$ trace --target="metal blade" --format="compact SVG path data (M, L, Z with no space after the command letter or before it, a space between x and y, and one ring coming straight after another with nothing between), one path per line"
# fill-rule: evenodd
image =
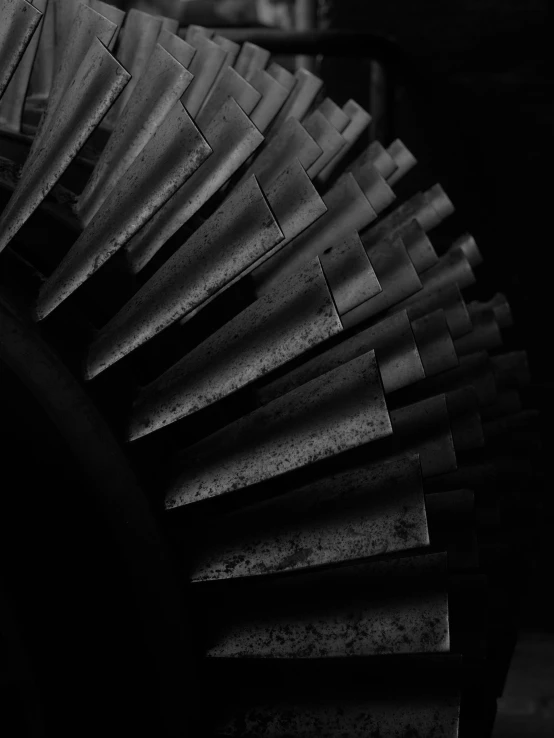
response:
M439 308L444 310L445 315L449 330L453 339L458 338L472 329L472 324L468 309L457 284L453 283L420 297L416 295L413 302L406 308L410 320L415 320Z
M352 174L353 175L375 212L379 214L393 202L396 196L384 178L375 167L369 166Z
M267 68L267 73L271 76L284 87L290 94L296 83L296 76L277 63L273 62Z
M236 61L234 67L238 74L250 82L258 71L265 69L267 63L270 57L270 52L256 45L249 42L243 43Z
M254 177L228 198L219 208L181 247L136 294L100 333L90 348L86 373L87 378L91 378L203 303L214 293L243 271L265 251L273 247L283 236L256 181Z
M496 295L487 302L473 301L468 304L467 308L471 318L484 312L489 311L493 312L500 328L507 328L513 326L513 320L510 306L504 294L500 293L496 293Z
M233 67L240 51L240 45L220 35L214 35L211 40L219 46L224 49L227 54L221 69L216 78L215 82L217 82L228 67ZM236 72L241 76L240 73Z
M322 185L326 183L334 172L338 167L359 138L369 125L371 121L371 116L360 106L353 100L349 100L343 107L343 112L350 118L350 122L342 132L343 137L346 141L346 145L341 149L319 174L317 178L318 183Z
M36 315L39 320L44 318L86 280L131 237L211 153L211 149L194 125L179 100L167 115L141 153L113 188L110 197L98 211L65 258L41 289L36 308Z
M214 85L196 118L196 122L201 130L208 127L227 100L232 97L246 114L249 116L261 98L260 93L240 76L232 67L228 66L224 73Z
M439 258L431 242L422 226L418 222L417 220L413 220L402 229L400 233L409 255L419 275L439 262Z
M72 82L58 107L51 126L43 132L41 149L27 160L17 187L3 213L0 222L0 251L4 248L46 196L56 183L128 81L129 76L98 39L94 39Z
M167 51L157 43L147 65L147 67L117 121L114 129L77 203L76 211L84 224L88 225L93 217L112 192L117 183L142 151L192 80L192 75Z
M359 173L364 170L369 166L373 167L391 184L390 179L391 175L396 171L397 165L390 153L384 148L380 142L374 140L364 152L357 157L347 169L355 174Z
M316 97L323 85L323 81L307 70L303 69L298 69L294 76L296 81L285 103L276 117L271 127L268 132L268 139L270 139L278 133L281 127L290 117L301 121L307 113Z
M464 234L452 244L448 250L449 253L458 252L464 255L473 268L480 265L483 261L483 258L477 245L473 237L469 234Z
M455 349L458 355L462 356L484 350L490 351L501 347L503 343L501 332L493 311L491 310L472 316L473 330L459 338L454 343Z
M309 176L313 180L327 163L345 144L345 140L321 112L316 110L304 119L302 123L304 127L320 147L323 152L312 165L307 170Z
M191 414L244 387L342 330L341 324L326 283L319 261L315 259L306 269L284 282L270 294L255 302L190 352L141 392L135 404L130 423L129 440L133 440Z
M0 9L0 98L1 98L12 76L35 32L42 18L42 14L40 10L24 0L3 0Z
M421 274L421 281L423 288L417 296L410 297L397 304L402 308L407 307L414 301L418 299L426 298L435 291L442 289L455 283L461 290L471 285L475 282L475 277L472 269L466 257L460 251L454 251L443 255L435 266Z
M387 178L391 186L393 186L417 164L417 160L400 139L396 139L388 148L388 152L393 159L396 165L395 171Z
M260 69L251 77L250 82L252 86L260 93L261 99L254 109L250 116L251 120L261 133L264 133L273 121L284 103L288 95L287 89L268 74L268 72Z
M334 101L327 97L320 104L316 109L319 112L330 122L339 133L342 133L346 128L350 122L350 118Z
M196 53L191 62L189 70L194 76L194 80L182 97L182 102L189 115L194 119L197 115L225 61L227 54L225 49L203 36L195 36L192 44L196 49Z
M166 496L166 507L171 508L226 494L275 477L389 435L391 426L382 391L374 352L370 352L310 382L224 428L187 450L187 465L171 486Z
M83 2L80 0L52 0L54 8L55 30L55 70L59 68L66 48L70 40L72 27L81 6L91 4L87 1ZM95 7L94 11L99 12Z
M30 107L32 105L42 110L46 104L50 91L55 71L55 15L54 2L50 0L47 4L42 24L42 28L34 65L33 65L30 79L27 102ZM36 127L35 123L33 133Z
M458 355L447 325L445 314L441 308L422 317L412 322L412 328L426 376L429 377L458 366Z
M190 179L175 192L125 247L127 259L131 270L136 273L143 269L164 244L183 225L222 187L263 141L263 137L240 107L233 99L229 99L220 110L208 127L201 130L213 152L200 169L192 175Z

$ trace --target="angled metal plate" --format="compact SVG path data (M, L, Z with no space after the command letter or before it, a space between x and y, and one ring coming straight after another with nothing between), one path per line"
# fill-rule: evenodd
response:
M450 252L460 252L465 256L472 267L474 268L478 266L483 262L483 258L477 245L473 237L469 234L464 234L451 245L448 250Z
M277 134L284 123L291 117L301 121L307 113L316 97L323 85L323 81L305 69L298 69L295 74L295 84L290 93L287 99L267 133L269 139Z
M232 67L227 66L224 72L214 84L196 117L196 122L201 130L209 126L215 116L230 97L234 99L244 112L249 116L262 97L260 93L240 76Z
M203 303L232 279L243 271L265 251L273 247L283 236L256 181L254 177L228 198L220 207L175 253L135 295L101 332L90 348L86 372L87 378L91 378Z
M425 231L418 221L414 219L402 229L400 233L414 266L419 274L425 271L438 263L439 258L432 244Z
M257 72L265 68L270 57L270 52L250 42L243 43L235 63L235 69L245 80L250 81Z
M296 77L290 72L279 64L272 62L267 68L268 74L281 84L290 94L296 83Z
M426 376L428 377L458 366L458 356L449 331L444 311L440 308L417 319L412 322L412 328Z
M88 5L99 14L116 24L117 28L108 47L111 52L114 48L119 36L119 32L123 24L126 15L125 11L101 0L88 0Z
M196 52L190 64L189 70L194 76L193 81L183 96L181 100L188 113L194 119L197 115L225 61L228 52L220 46L203 36L195 36L192 45L196 48Z
M321 148L322 153L316 160L307 170L307 172L311 179L315 179L316 175L320 172L327 163L345 144L345 140L332 124L327 119L322 113L316 110L303 119L302 124L303 126Z
M350 118L334 101L327 97L320 104L316 109L319 112L330 122L339 133L342 133L345 129L350 121Z
M341 325L317 257L306 269L285 281L271 293L256 301L194 349L141 392L134 406L129 427L129 440L133 440L193 413L240 389L342 330Z
M224 49L227 54L221 69L216 78L216 83L228 66L233 67L240 51L240 45L220 35L214 35L211 40L219 46ZM241 76L239 72L236 72Z
M50 126L44 130L41 139L41 148L28 157L17 187L3 213L0 222L0 251L5 247L54 186L123 88L129 79L129 75L98 39L94 39L85 57L60 103Z
M0 98L1 98L12 76L35 32L42 18L42 14L40 10L24 0L3 0L0 10Z
M116 121L115 127L77 203L76 212L86 226L112 192L118 181L130 167L163 122L192 80L192 75L167 51L157 43L145 69L123 111Z
M271 401L371 350L375 350L385 394L423 379L425 375L408 318L404 312L394 315L342 341L280 377L264 385L256 391L256 400L261 406Z
M74 244L68 254L41 289L35 312L39 320L47 315L85 281L132 236L211 153L211 149L192 122L181 103L177 101L142 151L141 156L134 161L112 190L110 198L103 204L84 231Z
M399 307L407 307L413 302L419 299L426 298L435 291L442 289L450 285L456 284L461 291L475 282L475 276L471 267L465 256L459 251L445 253L439 260L437 264L420 275L423 288L420 294L409 297L398 304Z
M357 182L364 193L370 204L377 214L381 213L385 209L395 200L396 196L384 178L375 167L369 166L352 173Z
M188 449L186 466L168 490L165 503L167 508L185 505L232 492L275 477L389 435L391 426L381 387L375 355L372 351L310 382L233 423Z
M472 322L464 299L457 284L455 283L447 285L421 297L417 296L406 309L410 320L415 320L439 308L443 309L452 338L456 339L468 332L472 329Z
M462 356L484 350L491 351L504 345L500 329L493 310L486 310L472 316L473 329L468 333L458 339L453 343L458 356Z
M258 91L262 97L250 115L251 120L261 133L265 132L272 122L284 103L288 95L288 90L264 70L260 69L255 72L250 81L251 86Z
M142 269L174 233L185 223L222 187L263 141L263 137L237 103L231 98L223 106L208 127L200 129L213 152L198 171L174 193L136 235L126 245L127 260L132 271L136 273Z
M196 41L198 36L203 36L209 39L214 35L214 30L200 25L192 24L187 27L185 38L186 41L191 44Z
M443 373L424 380L418 384L417 391L426 396L456 389L469 385L475 388L480 405L482 406L495 402L497 391L495 376L493 372L493 362L486 352L478 352L471 355L460 357L458 366Z
M55 71L55 11L54 4L51 0L46 6L46 10L42 22L42 27L35 62L32 68L28 92L28 101L36 106L44 107L49 95Z
M400 139L396 139L388 148L388 152L393 159L396 166L394 171L387 178L392 187L417 164L417 160Z
M374 167L390 184L390 178L397 168L397 164L387 149L385 149L381 143L377 141L373 141L365 151L357 157L347 169L355 174L360 172L369 166Z
M349 117L350 122L342 132L346 144L335 156L318 175L317 180L319 184L324 185L328 180L369 125L371 121L371 115L366 111L353 100L349 100L343 107L343 112Z
M435 185L425 192L424 191L425 206L416 218L425 231L429 231L440 224L440 223L454 212L454 205L439 183Z
M196 49L174 33L170 32L166 29L162 28L156 41L186 68L188 69L196 52Z

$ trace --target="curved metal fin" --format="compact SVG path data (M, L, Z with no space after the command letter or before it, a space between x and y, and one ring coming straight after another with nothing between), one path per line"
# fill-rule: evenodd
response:
M465 335L457 339L454 343L455 350L459 356L462 356L483 350L492 351L502 346L503 342L502 335L495 314L493 310L485 310L472 316L473 329Z
M130 423L129 440L134 440L195 412L250 384L257 379L339 332L342 328L318 260L316 258L306 269L280 284L272 293L256 301L203 342L142 391L135 404Z
M374 167L388 182L391 186L390 176L397 170L397 164L387 149L385 149L379 141L374 141L347 167L346 171L350 171L355 174L370 166Z
M387 150L394 161L396 167L393 173L387 177L390 185L393 186L413 168L417 164L417 160L400 139L397 139L391 143Z
M49 0L46 5L46 9L42 23L42 27L34 64L31 71L27 102L43 110L49 95L55 71L55 10L53 1Z
M228 67L233 67L240 50L240 45L220 35L214 35L211 40L226 51L226 56L223 64L216 78L215 82L217 82Z
M272 62L267 68L268 74L281 84L290 94L296 83L296 76L290 72L279 64Z
M190 72L194 75L193 81L183 96L181 100L188 113L194 119L197 115L225 61L227 54L224 48L214 43L205 37L196 35L194 39L192 45L197 49L189 68Z
M216 115L210 125L201 130L213 153L183 186L179 188L131 240L125 247L128 261L132 271L137 273L144 267L174 233L185 223L222 187L263 141L263 137L237 103L232 98L227 101Z
M0 98L1 98L24 53L32 38L42 17L42 12L25 0L3 0L0 9Z
M310 382L218 431L202 441L187 449L187 466L171 485L166 497L166 507L170 508L188 504L229 493L275 477L389 435L392 430L381 387L375 355L372 351Z
M117 183L147 144L181 96L192 80L192 75L167 51L157 43L146 67L122 113L117 120L115 127L77 203L76 212L86 226L98 210L110 195Z
M288 95L288 91L264 70L260 69L250 78L250 84L261 94L261 99L255 107L250 116L251 120L261 133L264 133L272 122L284 103Z
M380 173L376 168L370 165L353 173L353 175L375 212L379 214L391 204L395 200L396 196L384 177Z
M188 69L196 52L196 49L174 33L170 32L163 27L158 37L157 42L161 46L186 68Z
M308 112L323 85L323 81L305 69L298 69L295 74L295 83L286 101L268 131L268 137L271 138L277 134L282 126L290 117L301 121Z
M90 349L85 376L91 378L203 303L280 240L283 236L256 181L253 177L228 198L220 207L177 251L133 297L99 334Z
M322 153L312 165L307 169L308 175L314 180L316 176L345 144L345 140L337 130L320 111L316 110L303 119L302 124L307 131L321 148Z
M252 79L258 70L264 69L270 57L270 52L250 42L243 43L235 63L234 67L238 74L248 81Z
M413 321L412 328L426 376L429 377L458 366L458 356L448 328L444 311L440 308Z
M132 236L212 152L178 100L135 161L118 181L110 195L74 244L68 254L41 289L36 308L36 317L41 320L85 281Z
M319 112L324 116L339 133L342 133L346 128L350 122L350 118L345 111L338 106L333 100L327 97L320 104L316 109Z
M17 187L3 213L0 222L0 251L5 247L54 186L123 88L129 79L129 75L98 39L94 39L85 57L57 108L49 127L43 131L40 148L26 161Z
M319 174L317 180L319 184L324 185L328 180L369 125L371 121L371 115L353 100L349 100L343 107L343 111L350 118L350 122L342 132L342 135L346 143Z
M469 234L464 234L459 238L449 247L448 252L460 251L466 258L473 269L483 263L483 258L479 249L473 237Z
M260 93L240 76L232 67L228 66L220 77L215 83L203 104L196 118L196 122L201 130L209 126L214 117L228 99L232 97L246 114L249 116L261 98Z

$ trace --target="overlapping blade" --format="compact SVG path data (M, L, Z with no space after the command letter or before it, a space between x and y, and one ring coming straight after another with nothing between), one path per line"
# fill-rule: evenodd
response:
M343 107L343 112L349 117L350 121L341 133L346 143L329 162L318 175L317 180L320 185L324 185L338 168L354 145L363 133L368 127L371 121L371 116L357 103L353 100L349 100Z
M31 72L28 94L29 102L42 111L47 101L55 71L55 13L54 2L50 0L46 5L46 9L42 23L42 27L36 55L36 59Z
M268 51L250 42L245 42L242 46L235 64L235 71L248 81L251 81L258 71L265 68L270 56Z
M40 10L24 0L3 0L0 6L0 98L1 98L11 78L42 18L42 14Z
M323 84L322 80L317 77L305 69L299 69L295 74L295 83L288 98L277 116L268 132L268 137L271 138L278 133L281 126L291 117L300 121L306 116Z
M206 129L228 99L232 97L246 114L249 116L258 103L261 97L260 93L237 73L232 67L227 66L224 72L214 84L196 117L196 122L201 130Z
M260 94L261 98L260 100L250 115L251 120L261 133L264 133L272 123L285 101L288 95L288 90L264 70L260 69L250 78L250 83Z
M225 62L227 54L226 50L206 37L197 35L190 44L196 48L196 52L190 64L189 70L194 76L193 82L182 97L182 104L194 120L198 113Z
M321 112L316 110L304 119L302 124L304 127L320 147L322 151L321 155L307 170L310 177L314 180L317 175L338 152L346 143L345 140L337 130Z

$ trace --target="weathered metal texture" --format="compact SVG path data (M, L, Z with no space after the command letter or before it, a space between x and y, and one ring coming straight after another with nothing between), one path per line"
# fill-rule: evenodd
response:
M229 99L223 106L208 126L201 130L213 153L204 163L160 208L154 215L125 246L127 259L131 270L136 273L144 267L173 234L185 223L222 187L263 141L263 137L240 107L233 99Z
M296 79L294 75L282 66L274 62L272 62L267 68L268 74L281 84L290 94L296 83Z
M142 151L111 191L110 198L104 202L69 252L44 285L39 294L35 311L36 319L42 319L78 288L84 282L127 241L202 163L211 153L211 149L194 125L180 101L177 101Z
M402 551L428 545L429 541L420 468L417 456L408 456L397 461L355 468L285 493L273 499L225 516L216 529L217 539L212 535L195 555L191 576L194 582L273 574L279 572L296 571Z
M391 411L390 415L394 436L402 447L408 448L411 453L419 453L422 473L425 478L453 471L457 468L457 463L445 394L441 394L427 398L413 404Z
M126 13L121 9L101 0L88 0L88 4L91 8L111 21L118 27L108 47L110 51L114 48L119 36L119 32L123 24Z
M123 112L140 79L149 66L151 56L155 48L159 34L162 29L162 19L132 8L127 14L123 27L120 32L117 46L116 55L121 64L131 73L132 79L124 92L110 111L103 122L104 126L108 128L114 127L119 117Z
M220 722L215 735L233 738L288 738L295 736L303 738L367 738L371 736L382 738L428 738L435 736L442 738L459 738L460 694L441 693L419 697L399 695L392 693L381 699L374 694L362 700L352 697L347 700L334 700L301 702L297 700L258 702L241 710L240 705L234 704L232 712Z
M458 366L458 356L448 328L446 318L443 310L440 308L413 321L412 328L426 376L429 377Z
M414 219L401 230L401 235L409 255L416 269L419 274L434 266L440 260L431 242L422 226Z
M322 154L322 150L300 122L294 118L290 118L281 128L278 134L263 146L253 162L243 175L239 183L240 185L253 175L255 175L263 188L268 187L276 178L294 159L298 159L304 168L308 169Z
M469 332L472 328L472 324L468 309L457 284L451 284L427 294L420 298L416 297L407 308L408 318L415 320L439 308L443 309L451 336L455 339Z
M265 69L270 57L270 52L256 45L246 41L242 46L235 62L234 67L238 74L248 81L251 81L258 71Z
M47 5L47 0L34 0L33 7L42 14L37 25L15 70L9 82L2 93L2 84L0 80L0 128L18 133L21 131L21 127L24 105L31 74L44 24L44 16ZM0 37L0 48L3 42ZM0 59L0 69L3 63ZM0 18L0 23L4 22Z
M519 413L523 410L523 405L520 393L515 389L510 389L499 393L496 400L492 405L482 408L481 413L483 421L489 421L507 415Z
M382 390L374 352L370 352L312 381L229 425L188 449L186 467L170 486L165 499L166 508L171 508L226 494L307 466L321 460L389 435L392 430Z
M302 385L371 350L375 350L385 394L414 383L424 378L424 371L415 342L410 323L404 311L389 317L316 356L284 375L266 384L256 391L256 398L259 404L265 404L282 395Z
M318 183L322 185L326 183L334 172L363 133L368 127L371 121L371 115L353 100L349 100L343 107L343 112L349 117L350 121L346 128L342 131L342 135L346 141L346 143L335 156L318 175L317 179Z
M213 36L215 32L214 29L209 28L195 24L192 24L187 27L185 34L185 40L189 43L193 44L193 41L196 41L198 36L203 36L209 39Z
M369 166L353 174L355 178L369 202L377 214L381 213L385 209L394 201L396 196L384 177L379 172L375 167Z
M192 44L197 50L190 64L189 70L194 76L193 82L182 97L182 103L193 119L196 117L213 84L225 61L227 53L225 49L203 36L196 35Z
M379 243L368 250L368 256L382 288L382 292L340 317L345 328L354 326L389 309L394 306L400 304L403 299L421 290L421 281L408 254L405 246L401 238L397 238L390 243L384 242Z
M473 330L458 339L454 342L455 350L459 356L470 354L483 350L491 351L500 347L503 343L501 332L493 311L487 310L472 316Z
M54 4L51 0L46 6L46 10L42 20L40 36L34 64L31 72L27 99L29 103L43 107L46 103L50 91L55 70L55 11Z
M250 115L251 120L261 133L264 133L271 124L284 103L288 95L287 89L276 80L265 70L258 69L249 81L252 87L258 91L262 97Z
M459 357L459 366L439 375L423 380L418 386L418 390L423 394L434 394L439 392L452 390L471 384L475 389L481 406L487 405L495 401L497 394L497 389L495 377L493 373L493 362L486 352L478 352L471 355Z
M446 393L446 398L453 440L456 453L472 450L484 446L485 441L479 408L478 398L475 388L470 385Z
M42 17L41 11L25 0L3 0L0 9L0 99L3 94L36 30Z
M129 75L99 40L95 38L57 109L51 124L42 134L40 148L29 157L24 167L17 187L3 213L0 222L0 251L4 248L46 196L56 183L128 81Z
M378 282L373 269L357 232L354 231L336 245L328 247L320 255L322 267L340 315L355 307L381 291L381 287Z
M114 129L77 203L76 211L83 223L87 225L112 192L118 181L125 173L143 150L190 83L193 76L173 56L157 43L145 69L123 111L116 121Z
M252 178L228 198L218 209L173 255L133 297L100 333L90 348L85 376L91 378L203 303L284 237L256 180Z
M196 118L196 123L201 130L208 127L227 100L232 97L246 114L249 116L258 103L261 97L260 93L240 76L232 67L228 66L220 77L215 83L203 104Z
M387 178L392 187L417 164L417 160L400 139L396 139L388 148L388 152L393 159L396 165L395 171Z
M513 320L510 306L504 294L500 293L496 293L488 302L473 301L467 305L468 314L472 317L492 310L500 328L507 328L513 326Z
M81 5L91 5L88 1L82 2L79 0L52 0L54 8L55 34L55 69L59 68L66 47L70 39L72 27L78 12ZM100 12L95 7L96 12Z
M187 70L197 50L177 35L162 27L156 42L160 45L180 62Z
M316 110L322 114L334 127L341 134L345 129L350 121L349 117L334 101L327 97L317 106Z
M531 380L527 354L525 351L515 351L491 357L491 363L496 381L501 389L516 388L520 388L529 384Z
M129 426L129 441L143 436L207 406L247 385L341 331L342 327L317 258L301 272L286 280L271 293L255 302L190 352L141 392L134 406Z
M359 231L377 215L352 174L348 173L341 177L322 198L328 211L294 239L286 244L275 257L270 260L253 274L257 293L262 294L284 277L294 272L305 260L321 253L341 240L353 230Z
M432 293L449 285L456 284L461 290L475 283L475 275L465 255L458 251L454 252L448 252L441 256L437 264L420 275L421 281L423 287L420 294L408 298L399 303L399 307L407 307L413 302L418 299L426 298Z
M283 106L268 131L268 138L271 138L278 133L282 125L291 117L300 121L303 119L311 107L316 97L323 85L323 81L307 70L303 69L298 69L295 74L295 84Z
M312 165L307 170L311 179L315 179L316 175L321 171L326 164L345 144L345 140L336 129L320 111L315 110L302 121L303 126L321 148L322 153Z
M373 167L390 183L390 178L398 166L388 151L384 148L380 142L374 140L364 152L357 157L347 169L355 174L364 170L369 166Z
M315 603L307 612L275 614L268 612L226 624L207 653L208 658L337 658L392 654L447 653L450 649L450 634L447 591L439 588L415 593L398 591L395 595L370 597L360 581L361 591L356 599L344 602L328 601L323 604Z
M474 268L478 266L483 262L483 258L477 245L473 237L469 234L465 234L460 237L449 247L448 251L451 252L459 251L465 256L472 267Z

